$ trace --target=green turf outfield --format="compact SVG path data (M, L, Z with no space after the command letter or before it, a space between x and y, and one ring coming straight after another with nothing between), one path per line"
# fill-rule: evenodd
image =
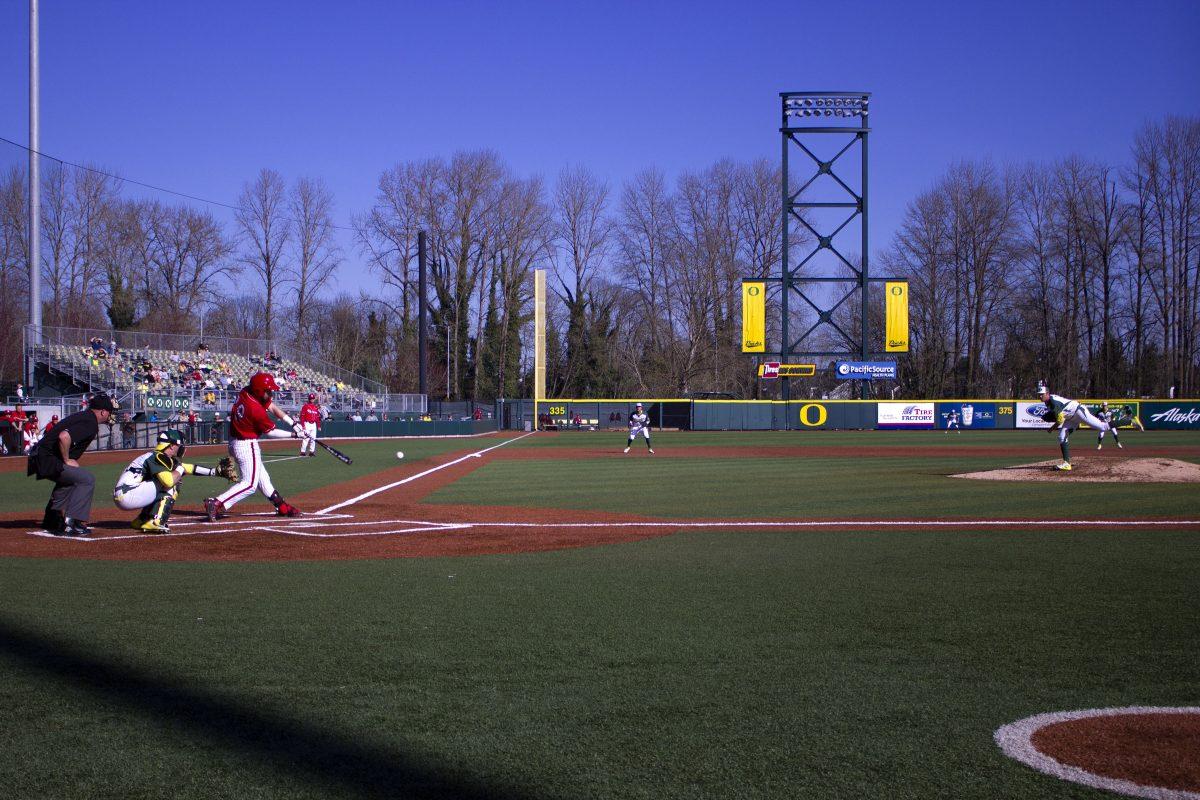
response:
M1041 711L1124 705L1196 705L1200 622L1195 613L1200 531L1040 529L932 531L693 532L622 545L524 555L355 562L201 564L0 559L0 796L7 798L256 798L437 797L582 798L1104 798L1112 795L1058 782L1005 759L991 741L995 727ZM910 516L925 503L927 515L1031 515L1056 507L1061 515L1195 515L1197 492L1164 493L1165 486L1117 487L1089 495L1081 485L1041 496L1026 484L987 486L943 477L953 459L874 459L867 449L859 459L789 460L795 477L779 479L780 459L609 458L494 463L437 492L435 500L620 510L666 516L768 516L739 484L787 496L779 514ZM808 443L864 445L869 435L679 435L656 438L659 447ZM612 436L531 437L508 447L612 447ZM356 468L394 465L394 441L355 446ZM881 442L941 446L980 435L884 434ZM493 442L404 442L413 457L447 449L474 451ZM277 482L308 480L302 459L272 466ZM879 493L882 478L896 486L863 507L841 508L858 491ZM0 490L18 498L34 482L4 474ZM1049 444L1046 434L983 434L1005 441ZM680 475L703 486L680 496ZM326 477L342 465L317 458Z

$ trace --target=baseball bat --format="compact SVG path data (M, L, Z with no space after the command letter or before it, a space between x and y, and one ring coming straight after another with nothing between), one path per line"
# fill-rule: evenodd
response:
M351 458L335 448L320 440L314 438L314 442L340 461L348 465L352 464L353 462Z

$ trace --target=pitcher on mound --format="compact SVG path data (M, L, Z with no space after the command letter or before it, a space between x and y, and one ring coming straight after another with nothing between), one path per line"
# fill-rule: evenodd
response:
M260 371L252 376L247 387L243 388L230 411L228 452L237 464L241 479L222 494L203 501L209 522L215 522L238 502L250 496L258 490L271 501L279 515L290 517L299 516L301 512L283 499L274 487L262 461L259 438L299 438L304 436L288 414L272 402L272 393L280 390L272 375ZM271 419L271 415L292 426L292 432L279 430Z

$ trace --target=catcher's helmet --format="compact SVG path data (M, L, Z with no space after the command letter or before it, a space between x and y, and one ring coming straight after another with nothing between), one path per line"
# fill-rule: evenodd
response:
M181 431L174 429L168 429L161 431L158 435L155 450L161 452L173 444L178 446L177 458L182 458L185 448L185 440Z
M272 374L265 372L258 372L251 377L249 383L249 388L253 396L265 402L269 397L271 392L280 390Z

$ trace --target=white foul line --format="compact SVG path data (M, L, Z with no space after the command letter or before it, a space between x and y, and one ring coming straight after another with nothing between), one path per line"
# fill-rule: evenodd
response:
M442 464L395 482L371 490L358 496L315 512L315 514L322 515L351 505L380 493L405 484L461 462L469 458L477 458L490 451L509 444L532 435L530 432L477 452L468 454L452 461Z

